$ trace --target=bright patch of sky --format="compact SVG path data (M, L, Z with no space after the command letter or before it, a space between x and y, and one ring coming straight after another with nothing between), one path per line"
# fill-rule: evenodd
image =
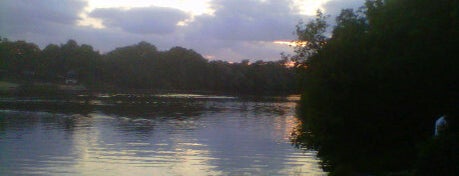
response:
M214 13L210 7L210 0L88 0L89 6L88 10L92 10L98 8L127 8L125 9L140 7L148 7L152 6L165 7L176 8L195 15L205 14L209 14Z
M97 28L103 28L105 27L99 19L91 18L87 14L95 9L104 8L115 8L126 9L157 6L158 7L166 7L173 8L181 10L190 14L190 18L180 22L176 25L184 26L193 21L195 16L206 14L211 15L215 12L211 4L212 0L134 0L136 1L128 0L87 0L88 4L85 12L81 14L82 20L79 21L79 25L87 26L91 26ZM317 9L324 10L323 5L331 0L293 0L290 8L297 10L299 14L306 15L315 15ZM267 0L258 0L264 2Z
M95 9L106 8L116 8L123 9L127 10L132 8L153 7L151 6L160 7L166 7L178 9L185 12L190 14L190 18L180 22L176 25L182 26L187 24L194 19L194 16L205 14L213 14L214 10L210 6L210 0L134 0L136 1L128 0L87 0L88 5L83 13L81 14L82 20L79 21L79 25L87 26L91 26L95 28L106 28L99 19L89 17L87 14Z
M309 16L315 15L318 9L322 10L323 11L325 10L323 6L325 4L331 0L294 0L293 2L293 6L298 9L300 14L307 15L311 15Z
M147 7L151 6L170 7L179 9L188 12L192 13L193 15L208 14L212 14L214 10L211 7L211 0L133 0L88 0L88 10L92 10L98 8L124 8ZM294 0L292 5L299 9L301 14L310 15L314 15L317 9L323 9L322 5L331 0ZM263 2L267 0L259 0Z

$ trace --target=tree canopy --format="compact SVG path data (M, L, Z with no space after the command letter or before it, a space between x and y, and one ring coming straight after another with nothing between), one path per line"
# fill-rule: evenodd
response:
M430 0L421 1L411 0L369 0L357 11L345 8L337 18L331 37L325 39L317 34L326 29L323 14L319 14L316 20L306 24L300 24L297 43L305 43L322 41L323 45L303 45L297 51L294 61L307 66L303 71L304 83L301 110L305 121L303 134L298 137L300 144L318 150L325 169L337 175L374 174L413 174L420 175L432 173L443 175L458 175L458 154L444 153L444 162L430 163L430 167L423 167L418 163L424 163L420 158L423 149L432 138L434 120L444 113L452 115L450 127L457 130L459 127L456 122L459 114L459 54L454 44L459 43L459 1L453 0L438 2ZM457 143L449 143L445 150L458 148ZM315 51L310 54L305 55L303 51ZM450 139L458 133L451 132ZM306 56L302 61L295 58ZM428 173L426 168L432 168Z
M22 41L10 41L4 38L0 42L0 61L1 79L8 81L20 83L44 83L63 84L65 79L70 76L78 80L82 84L93 90L140 90L193 91L208 91L228 93L259 94L284 94L297 93L298 88L297 83L296 72L293 68L287 67L285 60L275 61L258 61L252 64L247 60L237 63L231 63L224 61L209 61L200 54L192 50L181 47L174 47L165 51L159 51L156 46L144 41L128 46L118 48L105 54L101 54L91 46L86 44L79 45L74 39L60 45L50 44L42 50L35 44Z

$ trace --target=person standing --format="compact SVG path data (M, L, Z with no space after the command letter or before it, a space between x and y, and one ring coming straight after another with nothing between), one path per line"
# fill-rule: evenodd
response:
M435 130L434 135L437 136L444 133L448 126L448 124L447 120L448 116L447 115L443 115L435 121Z

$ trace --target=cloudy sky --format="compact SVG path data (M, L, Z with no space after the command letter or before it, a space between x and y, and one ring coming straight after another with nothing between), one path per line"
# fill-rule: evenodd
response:
M161 50L166 50L172 47L177 46L193 49L209 59L214 59L232 61L239 61L243 59L258 60L279 60L281 52L291 53L292 49L284 43L295 39L293 32L297 23L301 20L307 21L313 17L317 9L321 9L327 14L334 16L343 8L357 8L363 4L365 0L0 0L0 37L12 40L24 40L38 44L42 48L51 43L61 44L72 38L81 44L89 44L102 53L107 52L119 47L135 44L141 41L146 41L156 46Z

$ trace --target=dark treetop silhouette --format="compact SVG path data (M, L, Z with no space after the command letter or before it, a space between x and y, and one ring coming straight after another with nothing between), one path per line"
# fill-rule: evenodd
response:
M27 89L26 94L41 92L56 92L56 85L67 83L82 85L91 90L164 90L187 91L209 91L230 93L283 94L296 93L298 89L295 69L286 66L287 60L273 61L258 61L251 63L247 60L237 63L231 63L224 61L208 61L199 54L192 50L180 47L175 47L165 51L158 51L154 45L144 42L129 46L119 48L102 55L89 45L79 45L76 41L72 40L60 45L51 44L42 50L37 45L23 41L11 41L3 38L0 42L0 61L1 79L6 83L18 83L22 85L18 89L22 90Z
M383 175L459 175L458 137L457 123L459 104L459 53L454 44L459 43L459 1L453 0L439 2L431 0L368 0L358 12L351 9L344 9L336 19L337 24L333 29L331 37L324 39L327 25L323 14L319 13L316 20L306 24L300 24L297 31L299 43L307 43L297 47L297 55L292 57L303 70L303 92L301 106L301 111L305 121L302 134L296 140L299 144L318 150L325 169L336 175L376 174ZM451 113L448 133L441 137L433 140L434 123L438 116L447 112Z

